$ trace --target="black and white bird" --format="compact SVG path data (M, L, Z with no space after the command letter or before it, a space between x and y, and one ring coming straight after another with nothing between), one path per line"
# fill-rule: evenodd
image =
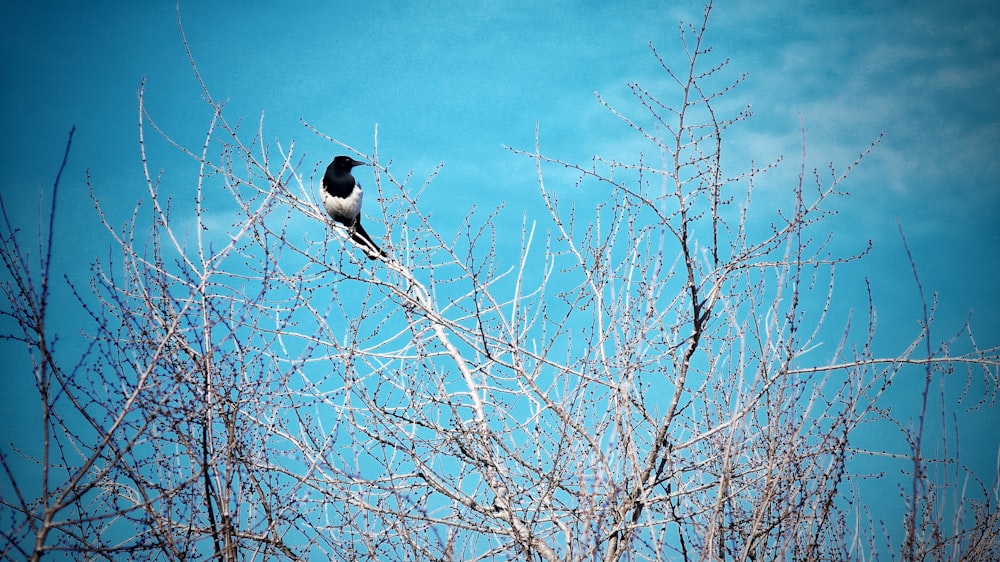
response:
M361 209L363 197L363 190L350 171L355 167L367 164L357 161L348 156L336 156L326 170L322 183L321 200L325 209L333 220L346 226L353 241L360 246L370 260L377 259L386 255L375 243L361 225Z

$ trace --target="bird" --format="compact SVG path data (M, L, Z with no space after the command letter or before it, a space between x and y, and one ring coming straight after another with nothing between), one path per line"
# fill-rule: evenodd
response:
M334 158L327 168L322 181L321 198L324 208L333 220L347 227L352 240L360 246L370 260L375 260L387 254L373 241L361 224L361 209L363 197L363 190L350 171L355 167L367 164L342 155Z

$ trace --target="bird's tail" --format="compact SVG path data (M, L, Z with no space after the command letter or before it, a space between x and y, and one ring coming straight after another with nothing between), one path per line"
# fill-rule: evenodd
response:
M358 220L353 226L351 235L352 239L365 253L370 260L385 258L386 254L371 238Z

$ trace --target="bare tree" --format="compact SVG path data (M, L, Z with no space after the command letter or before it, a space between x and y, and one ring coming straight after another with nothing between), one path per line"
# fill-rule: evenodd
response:
M861 328L828 325L836 269L865 256L834 254L827 219L849 173L879 140L842 171L801 172L778 210L755 205L751 196L777 162L727 176L723 162L724 134L751 115L748 109L725 115L716 103L743 79L725 82L726 61L712 62L704 40L711 4L699 26L681 26L683 68L674 69L652 49L674 89L656 94L631 84L639 116L600 101L647 143L633 161L571 162L534 150L513 150L533 163L547 217L524 218L518 255L501 255L496 244L500 208L449 227L433 223L420 201L434 178L397 177L375 147L368 155L307 126L335 148L373 163L377 203L366 210L385 226L386 259L370 263L316 202L318 161L309 171L293 147L264 142L263 123L248 140L201 83L214 115L199 149L172 144L192 158L193 184L166 187L146 159L146 134L171 138L151 121L139 90L139 134L148 195L125 226L112 225L93 190L96 208L112 240L112 252L97 263L87 291L73 278L66 284L93 322L83 330L89 346L79 358L59 354L49 326L51 234L40 238L38 261L26 256L28 244L7 219L2 248L8 316L20 330L3 336L23 343L33 358L45 438L38 454L5 447L0 457L6 476L0 509L6 558L70 551L90 557L444 560L849 560L873 557L881 548L904 560L986 560L1000 558L998 482L970 479L925 428L939 422L943 435L958 431L953 420L928 418L942 377L984 385L988 394L970 407L994 408L1000 352L978 346L968 326L944 342L931 339L934 307L926 297L919 330L908 347L887 358L874 354L875 306L869 297ZM887 463L909 462L904 521L873 520L858 492L855 460L877 456L855 445L857 433L873 425L895 428L910 444ZM925 385L916 423L895 417L881 402L899 378ZM607 195L594 212L578 213L568 186ZM41 472L40 494L24 472L25 465ZM837 336L835 349L820 343Z

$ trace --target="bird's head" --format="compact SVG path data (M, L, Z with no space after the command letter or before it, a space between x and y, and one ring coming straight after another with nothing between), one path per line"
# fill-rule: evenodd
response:
M366 163L355 160L348 156L341 155L335 157L332 163L333 170L341 171L345 171L349 172L353 167L366 165Z

